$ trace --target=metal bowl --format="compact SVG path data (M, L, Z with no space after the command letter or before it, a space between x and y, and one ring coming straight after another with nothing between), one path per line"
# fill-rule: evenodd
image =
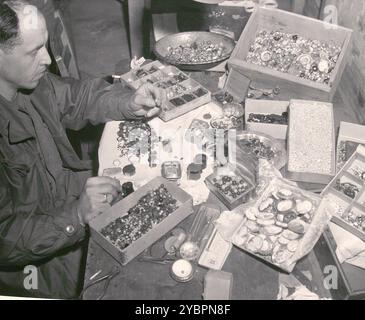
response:
M273 166L279 170L285 166L287 162L287 155L286 151L285 146L280 143L279 141L268 135L252 131L248 132L247 131L237 132L236 140L237 142L237 147L245 153L250 153L250 148L245 145L245 142L251 141L254 139L258 139L265 147L269 147L273 152L273 157L269 158L259 155L256 157L268 160Z
M203 70L211 68L217 65L223 61L229 58L235 46L234 40L224 35L219 34L210 32L184 32L166 36L155 43L154 52L156 56L159 60L163 61L168 64L174 65L181 69L186 70ZM205 63L183 63L168 58L168 47L174 47L190 45L194 43L198 43L203 41L209 41L213 44L223 44L223 51L222 56L217 59L205 62Z

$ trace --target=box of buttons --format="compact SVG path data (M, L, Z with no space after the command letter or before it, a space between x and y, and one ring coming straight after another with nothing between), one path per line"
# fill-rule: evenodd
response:
M286 140L287 136L288 124L288 115L289 101L274 101L264 100L246 99L245 108L245 125L246 131L253 131L263 133L268 135L276 139L281 140Z
M365 242L365 146L359 146L355 152L325 189L323 190L322 194L330 196L332 201L336 204L337 208L336 212L332 219L333 222L339 225Z
M126 74L122 75L121 78L127 85L133 89L138 89L142 84L149 83L165 91L167 98L166 104L162 106L162 110L158 116L164 121L169 121L195 109L211 101L211 92L174 66L166 65L161 64L159 61L154 61L136 70L132 70Z
M228 62L229 69L238 70L251 80L251 87L266 92L274 90L277 100L289 100L293 98L302 99L311 99L325 101L332 101L351 52L352 30L300 15L277 9L258 7L251 16Z
M176 185L176 183L169 181L161 177L157 177L138 189L138 191L131 194L117 203L107 210L93 219L90 223L91 236L101 247L115 258L120 264L125 265L170 231L183 220L193 213L193 204L192 197Z
M249 178L244 177L238 170L233 167L234 166L228 165L230 166L217 168L217 170L212 174L205 179L205 182L210 191L228 208L232 210L240 205L249 201L256 187Z

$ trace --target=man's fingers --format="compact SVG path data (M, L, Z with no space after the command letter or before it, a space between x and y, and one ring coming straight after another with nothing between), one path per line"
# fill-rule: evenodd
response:
M147 112L146 116L147 118L151 118L160 113L161 109L156 107L154 108L148 112Z
M115 197L117 196L118 192L119 192L123 191L121 189L123 188L117 188L113 185L109 184L102 184L104 185L93 186L88 188L88 195L91 196L107 194L111 194Z
M135 98L135 102L136 104L144 107L153 108L157 105L155 100L151 97L147 97L142 95L137 95Z
M153 99L155 103L155 106L160 107L164 101L165 99L166 94L165 93L161 88L159 88L152 84L148 83L140 87L141 91L139 91L137 90L138 95L147 96L151 96Z
M87 184L88 187L92 187L96 186L105 185L109 184L115 187L116 189L121 190L121 185L119 180L107 176L104 176L100 177L93 177L88 179L86 184Z

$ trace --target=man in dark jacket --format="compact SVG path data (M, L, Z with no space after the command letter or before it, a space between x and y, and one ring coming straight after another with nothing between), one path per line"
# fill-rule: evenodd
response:
M94 124L123 119L148 118L157 114L164 99L163 93L152 86L144 86L133 93L118 85L110 86L102 80L80 81L72 79L62 79L45 71L51 61L46 48L48 35L44 17L36 8L23 1L0 1L0 294L6 294L58 298L72 298L77 296L82 278L81 269L81 243L85 237L85 227L93 216L105 210L122 189L118 180L106 177L94 177L86 179L91 165L78 159L66 136L65 128L80 129L89 121ZM32 270L37 272L33 282L28 279Z

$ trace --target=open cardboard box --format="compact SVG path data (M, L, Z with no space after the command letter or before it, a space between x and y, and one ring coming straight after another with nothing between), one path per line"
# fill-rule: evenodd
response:
M280 100L288 100L294 98L303 99L301 98L325 101L332 101L348 59L351 50L352 30L311 18L281 10L261 7L257 7L251 16L228 62L230 69L238 70L251 80L253 86L267 89L276 87L280 88L280 94L276 97ZM265 67L249 63L246 60L250 47L254 43L257 32L264 29L270 31L280 31L289 33L298 34L308 39L323 41L327 42L330 40L342 47L341 53L331 76L329 84L318 83Z
M327 185L332 180L336 173L336 139L334 121L334 117L333 104L324 102L292 99L290 100L289 113L288 138L287 144L288 156L288 161L286 174L286 178L298 182L303 182L323 185ZM298 116L295 111L296 109L305 108L307 106L320 105L327 106L330 111L330 116L326 119L322 119L330 122L331 126L331 137L329 137L328 142L331 146L331 165L330 172L327 173L323 172L313 172L295 171L296 161L305 161L302 159L292 159L291 156L293 150L303 147L303 139L298 133L298 127L295 127L293 118ZM317 141L316 139L316 144L322 146L327 142L321 134L321 128L319 127L315 129L319 132ZM313 125L309 122L305 124L303 120L300 124L309 130L307 131L314 130ZM312 152L314 158L319 155ZM306 148L310 148L307 144Z
M365 145L365 126L357 124L345 122L341 121L340 126L339 133L337 143L337 172L339 172L343 166L348 160L355 151L359 144Z
M90 223L91 237L120 263L125 265L149 247L172 229L183 220L193 213L193 201L191 196L180 188L174 183L167 180L161 177L157 177L151 181L104 212L100 215L94 218ZM101 230L116 219L125 215L131 207L135 206L140 198L150 191L159 187L163 183L176 201L177 199L178 208L157 225L150 230L145 234L127 247L122 250L115 246L100 233Z
M360 216L365 216L365 180L360 179L358 176L354 175L354 170L358 165L365 173L365 147L359 146L357 150L338 173L335 177L322 192L322 195L327 195L329 194L342 212L338 212L333 215L332 221L359 238L363 241L365 241L365 232L361 230L361 227L357 228L344 219L349 213L353 212ZM336 189L336 182L340 180L342 182L348 182L357 186L359 191L353 199Z
M250 114L266 114L264 115L272 114L281 115L285 112L288 112L289 105L289 101L278 101L264 100L246 99L245 106L245 127L246 131L254 131L263 133L271 136L276 139L281 140L286 140L287 135L288 125L278 124L264 123L250 122L248 121Z

